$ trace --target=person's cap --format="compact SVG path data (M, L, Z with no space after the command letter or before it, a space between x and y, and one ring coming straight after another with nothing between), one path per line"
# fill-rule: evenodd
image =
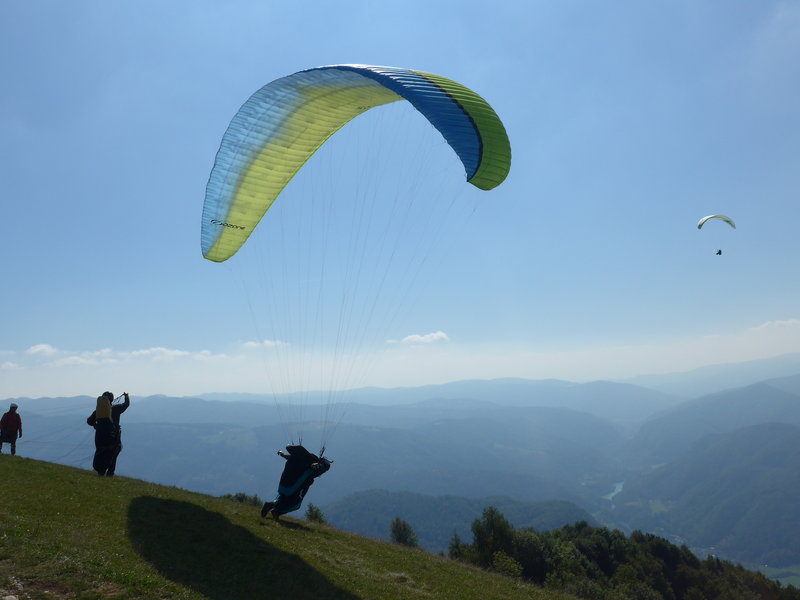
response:
M18 405L15 403L11 403L10 408L18 408Z

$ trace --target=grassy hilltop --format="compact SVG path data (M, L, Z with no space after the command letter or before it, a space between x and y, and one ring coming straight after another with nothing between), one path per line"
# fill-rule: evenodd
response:
M304 600L413 599L559 599L571 597L533 586L420 551L342 532L327 526L286 518L281 522L261 519L253 507L222 499L123 477L102 480L92 472L24 458L0 454L0 596L14 595L21 599L68 598L82 599L129 598L240 600L271 599Z

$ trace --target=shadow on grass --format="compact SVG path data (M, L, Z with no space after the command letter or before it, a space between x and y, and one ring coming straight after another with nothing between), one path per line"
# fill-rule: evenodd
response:
M308 527L306 527L301 524L294 522L281 519L276 522L285 529L299 530L306 531L310 531Z
M221 514L209 511L193 503L143 496L132 500L128 512L128 534L134 549L164 576L172 581L190 588L213 600L277 599L281 598L304 599L358 600L358 597L336 586L300 557L277 548L240 526L233 524Z

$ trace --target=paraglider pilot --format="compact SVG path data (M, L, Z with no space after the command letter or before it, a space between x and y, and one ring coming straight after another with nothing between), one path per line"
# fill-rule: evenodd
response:
M269 513L276 520L282 515L299 509L308 490L316 478L327 472L330 468L332 461L311 453L301 445L290 445L286 447L288 454L280 450L276 453L287 461L280 479L277 495L275 501L265 503L261 510L261 516L266 517Z

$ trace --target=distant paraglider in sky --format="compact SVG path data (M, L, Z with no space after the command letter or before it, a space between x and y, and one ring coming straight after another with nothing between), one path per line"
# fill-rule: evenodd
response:
M718 219L727 223L731 228L736 229L736 226L733 220L729 217L724 215L718 214L712 214L704 217L700 219L697 225L697 229L702 229L705 224L710 220L714 219ZM720 256L723 254L722 249L718 249L714 255Z

